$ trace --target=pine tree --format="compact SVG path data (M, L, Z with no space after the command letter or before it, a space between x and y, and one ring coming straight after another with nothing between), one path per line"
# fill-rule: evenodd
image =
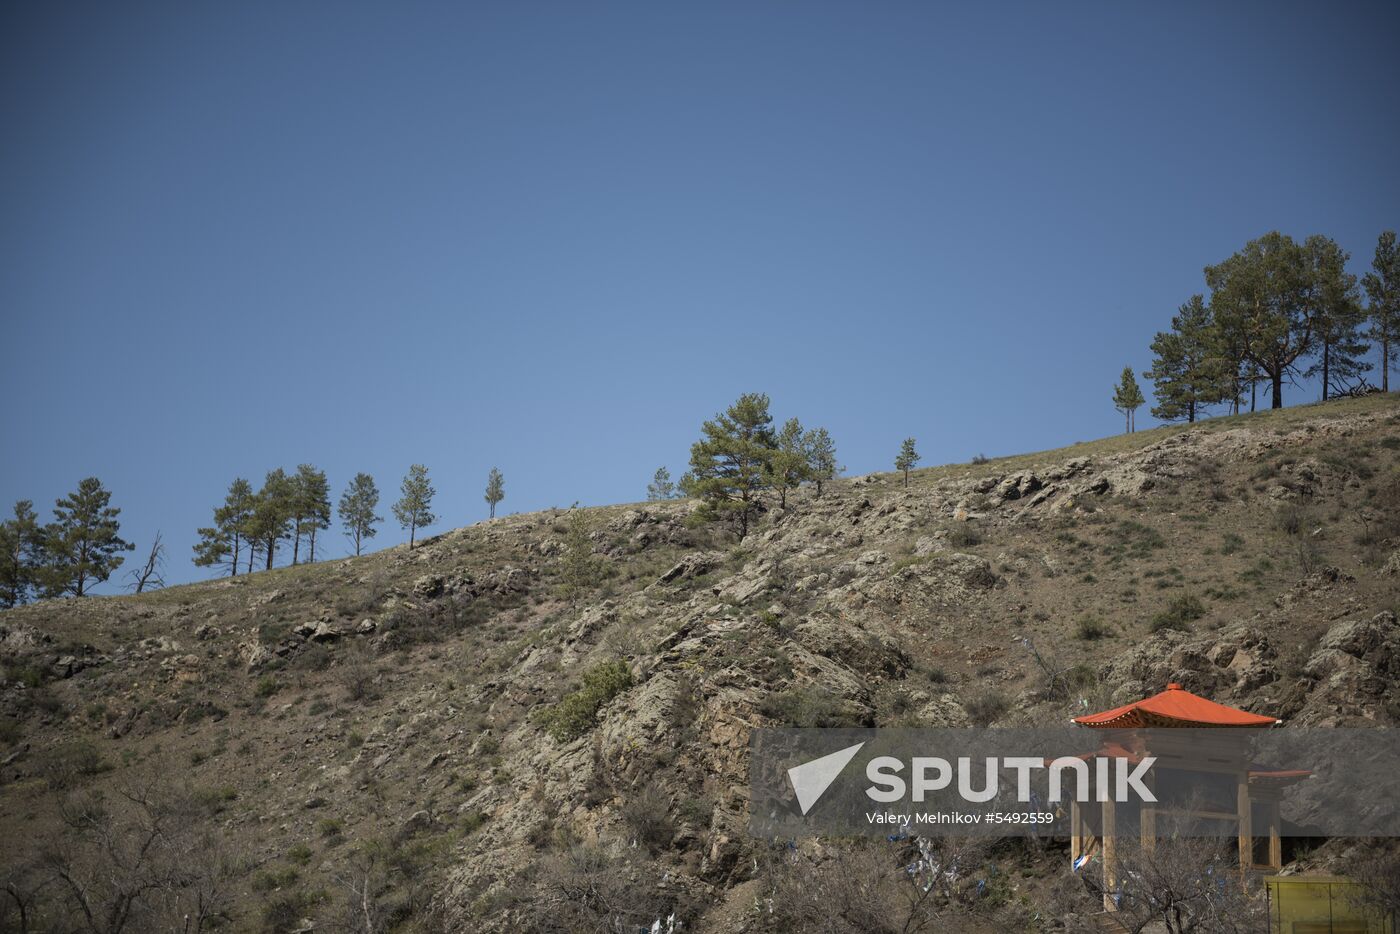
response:
M251 571L254 552L262 555L267 570L274 566L277 543L290 539L294 512L295 484L280 467L267 473L263 486L253 498L248 519L244 527L244 535L250 544L249 570Z
M230 485L224 504L214 509L214 526L197 529L201 540L193 546L195 553L194 564L198 566L227 566L230 577L237 574L241 555L245 548L244 532L252 516L255 503L255 496L248 481L237 477Z
M817 498L821 496L824 482L831 480L843 469L837 464L835 445L826 428L820 427L806 433L802 443L806 459L808 476L815 482Z
M765 467L774 446L768 395L755 393L743 394L727 411L702 424L702 438L692 446L686 493L702 499L698 516L713 520L734 516L739 520L739 538L746 537L752 516L760 509L760 498L765 486Z
M1124 368L1118 385L1114 387L1113 400L1115 408L1125 415L1126 432L1130 433L1135 430L1134 417L1135 410L1146 402L1130 366Z
M1362 332L1366 316L1361 304L1356 276L1347 273L1344 267L1350 256L1328 237L1312 236L1305 244L1310 276L1307 301L1312 309L1318 356L1305 373L1304 377L1321 379L1323 401L1340 388L1343 392L1350 382L1370 370L1371 364L1363 359L1369 348Z
M647 501L660 501L675 498L677 492L676 486L672 481L668 470L664 465L657 468L652 480L647 489Z
M46 593L52 597L66 593L79 597L86 595L94 585L105 582L125 559L119 552L135 550L133 545L120 538L119 508L109 506L111 493L105 489L97 477L83 479L75 492L56 501L54 511L55 521L45 528L45 537L48 565L44 571Z
M44 531L40 525L30 500L20 500L14 504L14 516L0 524L0 606L8 608L27 602L36 592L41 582L41 575L45 562L45 546Z
M903 484L907 489L909 477L909 473L922 458L916 451L916 438L910 437L903 440L899 453L895 460L895 468L903 473Z
M292 479L292 492L293 554L292 563L297 565L299 558L299 547L302 536L307 536L309 550L308 561L315 562L316 533L329 527L331 516L331 507L328 481L325 473L308 464L301 464Z
M776 435L774 448L770 451L764 469L764 483L779 492L781 508L786 508L786 494L789 489L796 489L808 475L808 457L803 445L804 434L799 419L790 418Z
M1276 231L1250 242L1240 251L1218 265L1206 267L1205 274L1218 324L1230 332L1243 351L1243 358L1257 367L1272 385L1271 407L1283 407L1282 382L1294 373L1297 362L1315 350L1314 312L1307 299L1311 280L1305 249L1291 238Z
M1231 398L1235 391L1233 377L1226 362L1220 356L1216 343L1217 331L1209 308L1201 295L1193 295L1173 319L1171 331L1158 333L1151 344L1154 360L1152 368L1143 377L1153 380L1157 405L1150 410L1153 416L1164 421L1195 421L1207 407Z
M360 555L363 543L376 535L375 525L383 519L375 514L380 494L371 475L361 472L356 474L339 501L339 514L346 534L354 544L356 557Z
M1367 312L1370 323L1369 337L1381 347L1381 390L1389 393L1388 375L1392 364L1392 347L1400 341L1400 253L1395 231L1385 231L1379 236L1371 271L1364 276L1363 282L1369 301Z
M570 602L575 602L585 592L597 584L602 574L602 564L594 552L592 537L592 524L587 513L575 504L569 511L566 522L565 545L562 559L561 574L564 591Z
M401 498L391 507L402 528L410 531L410 550L414 546L416 530L429 525L437 520L430 510L431 502L436 491L430 484L427 468L423 465L413 464L401 484Z
M503 485L503 476L497 468L493 467L490 472L484 498L489 506L489 518L494 518L497 504L501 502L505 496Z

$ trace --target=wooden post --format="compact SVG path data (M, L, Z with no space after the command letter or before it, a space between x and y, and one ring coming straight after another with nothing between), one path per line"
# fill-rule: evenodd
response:
M1151 854L1155 849L1155 844L1157 836L1157 810L1154 803L1143 801L1140 806L1139 813L1141 846L1144 854ZM1147 786L1155 792L1155 782L1151 773L1147 777Z
M1247 872L1252 866L1253 841L1251 805L1248 782L1248 772L1242 775L1238 786L1237 799L1239 861L1242 872Z
M1117 906L1113 899L1113 893L1116 888L1116 817L1115 804L1111 796L1101 803L1102 813L1102 846L1103 878L1105 890L1104 905L1106 911L1117 911Z
M1071 869L1083 852L1083 839L1082 818L1079 801L1072 797L1070 805L1070 845Z
M1282 869L1280 804L1278 800L1271 800L1268 804L1269 858L1269 865L1271 869L1277 870Z

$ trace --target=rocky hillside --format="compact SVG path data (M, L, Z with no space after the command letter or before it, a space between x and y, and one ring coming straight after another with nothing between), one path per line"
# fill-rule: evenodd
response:
M784 930L794 890L779 850L746 836L747 734L757 725L1044 725L1160 690L1167 682L1296 724L1396 724L1400 715L1400 407L1394 397L1373 397L1137 433L1051 452L914 472L856 477L788 496L787 509L770 508L747 538L693 520L687 500L510 516L366 556L120 597L50 601L0 614L0 832L11 903L0 909L0 930L30 920L130 909L129 930L178 929L186 916L238 930L642 930L674 913L687 931ZM963 864L961 889L943 895L966 929L1055 925L1054 890L1065 885L1063 848L1016 843L992 848ZM129 841L167 814L171 852L155 857ZM839 910L821 910L833 930L875 929ZM154 876L180 884L140 888Z

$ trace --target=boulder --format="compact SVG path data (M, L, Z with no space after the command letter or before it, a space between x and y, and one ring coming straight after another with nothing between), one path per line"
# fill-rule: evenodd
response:
M678 562L658 578L658 583L667 584L678 580L696 577L709 571L718 566L723 559L723 554L716 552L695 552L682 556Z
M418 597L431 599L439 596L444 592L445 586L444 578L437 574L426 574L417 578L412 585L412 592Z

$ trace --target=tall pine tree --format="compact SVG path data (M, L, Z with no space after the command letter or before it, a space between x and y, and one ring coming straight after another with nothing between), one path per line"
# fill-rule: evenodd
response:
M824 483L833 479L842 469L837 462L834 442L826 428L820 427L805 433L802 444L807 464L808 475L815 485L817 498L821 496Z
M1115 386L1113 396L1113 403L1116 409L1125 415L1126 434L1135 431L1135 410L1145 403L1145 399L1137 382L1131 366L1124 368L1120 378L1120 382Z
M692 445L689 470L684 485L687 493L701 499L698 515L706 519L737 518L739 527L738 532L740 539L746 536L752 519L761 506L761 495L765 487L765 468L775 445L768 395L749 393L743 395L724 412L702 424L702 438Z
M1369 301L1367 312L1370 324L1369 336L1381 348L1381 391L1389 392L1388 375L1392 365L1393 349L1400 341L1400 251L1397 247L1397 239L1395 231L1384 231L1379 237L1370 272L1364 276L1363 282Z
M1157 404L1150 411L1159 420L1194 422L1207 407L1233 397L1235 390L1231 365L1222 357L1217 345L1217 331L1209 308L1201 295L1193 295L1173 319L1171 331L1159 332L1152 342L1153 366L1143 375L1153 381Z
M808 476L808 457L803 445L804 433L798 418L789 418L775 436L774 449L769 452L765 466L764 478L766 485L778 491L782 508L786 508L786 495L789 490L797 488Z
M1313 352L1315 343L1313 312L1308 300L1308 288L1311 281L1305 251L1292 238L1275 231L1248 243L1243 249L1218 265L1205 267L1206 282L1213 292L1212 303L1219 324L1241 348L1243 360L1256 366L1271 385L1271 404L1274 409L1283 407L1282 384L1294 373L1297 362Z
M910 471L917 465L921 458L916 449L916 439L910 436L902 442L900 450L895 460L895 468L903 473L903 484L907 489Z
M194 564L198 566L226 566L230 576L237 575L241 556L248 546L244 539L245 530L252 516L256 498L247 479L237 478L231 483L224 504L214 509L214 525L196 530L201 538L193 547L195 552Z
M300 540L305 536L308 541L308 561L315 562L316 533L329 527L331 516L331 506L328 480L324 472L308 464L301 464L293 477L291 496L293 534L293 564L297 564L299 559Z
M55 521L45 529L45 542L48 565L44 572L46 593L52 597L67 593L82 598L95 585L106 581L125 559L121 552L134 550L134 545L120 538L119 508L110 506L110 493L95 476L81 481L75 492L56 501L54 511Z
M497 504L501 502L505 496L503 484L503 476L497 468L493 467L490 472L484 497L489 507L489 518L494 518Z
M676 494L676 486L672 481L669 471L664 465L657 468L652 480L647 486L647 501L659 501L673 499Z
M8 608L27 602L38 590L45 561L45 547L44 530L40 525L30 499L15 502L13 517L0 524L0 606Z
M278 468L267 473L264 484L254 498L244 531L245 538L250 542L249 568L251 572L254 553L261 555L267 570L274 566L278 542L290 540L295 506L295 484L282 468Z
M436 492L430 484L427 468L423 465L413 464L401 484L401 498L393 504L392 509L402 528L410 532L410 550L414 546L417 529L431 524L437 520L430 510L432 499Z
M354 478L341 497L339 504L339 513L345 533L354 545L356 557L360 555L363 543L376 535L375 525L383 520L375 513L380 495L372 476L360 471Z
M1307 299L1314 325L1317 356L1304 375L1320 379L1323 401L1339 391L1344 392L1352 382L1372 367L1364 358L1369 348L1362 331L1366 316L1361 304L1356 277L1346 272L1345 265L1350 256L1334 240L1320 236L1312 236L1304 244L1310 279L1307 290Z

